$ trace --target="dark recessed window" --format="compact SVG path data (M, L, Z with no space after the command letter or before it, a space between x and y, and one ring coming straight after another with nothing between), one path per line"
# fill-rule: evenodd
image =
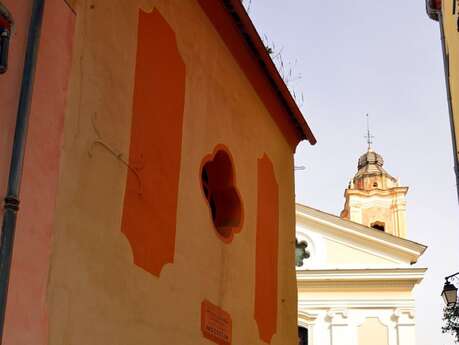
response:
M203 166L201 173L201 180L203 192L207 200L212 220L217 232L225 239L231 239L234 231L242 226L242 206L238 191L235 185L233 166L231 159L228 153L223 150L218 150L212 159L207 161Z
M373 223L372 222L371 227L377 230L384 231L385 231L385 223L383 222L378 221Z
M307 345L308 343L308 332L307 328L306 328L299 326L298 329L298 344L301 345Z

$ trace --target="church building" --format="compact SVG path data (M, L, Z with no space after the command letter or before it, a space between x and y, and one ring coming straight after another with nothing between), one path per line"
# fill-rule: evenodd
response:
M297 228L297 263L299 344L319 345L415 345L415 303L413 295L413 288L422 281L426 268L412 267L427 248L423 245L407 239L406 208L406 195L409 187L400 186L398 181L383 168L383 158L370 147L359 159L357 172L345 192L345 205L340 217L298 204L296 208Z

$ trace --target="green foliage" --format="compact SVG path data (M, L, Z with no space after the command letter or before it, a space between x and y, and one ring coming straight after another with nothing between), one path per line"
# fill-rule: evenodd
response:
M443 318L444 324L442 328L442 333L448 333L452 335L455 339L455 343L459 343L459 308L455 307L445 307L443 311Z
M263 35L262 39L265 46L266 51L270 56L284 82L287 86L297 105L301 108L304 102L304 97L302 92L297 89L294 85L295 81L302 79L301 74L297 73L296 67L297 61L284 61L284 57L282 52L282 48L277 47L274 42L269 39L267 35ZM249 15L250 15L252 3L252 0L241 0L241 2L244 7Z
M296 256L296 266L299 267L303 266L303 260L309 258L310 256L310 254L308 250L305 249L309 246L308 245L306 241L297 242L299 241L296 238L295 258Z

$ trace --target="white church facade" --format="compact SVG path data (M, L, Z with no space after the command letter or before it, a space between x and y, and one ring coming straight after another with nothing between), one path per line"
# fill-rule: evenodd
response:
M415 345L415 305L413 290L422 280L426 269L413 267L427 247L406 239L405 198L408 188L399 186L398 181L383 170L383 158L370 149L359 158L358 171L345 192L345 205L340 217L298 204L296 209L297 229L297 271L299 344L318 345Z

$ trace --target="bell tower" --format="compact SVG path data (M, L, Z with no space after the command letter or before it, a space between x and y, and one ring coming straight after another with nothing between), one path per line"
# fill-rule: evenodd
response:
M343 211L341 213L341 217L388 233L403 238L407 238L406 221L406 194L409 187L400 187L398 180L385 171L383 167L384 161L381 155L375 152L369 144L368 151L360 157L358 163L358 170L345 191L345 203Z

